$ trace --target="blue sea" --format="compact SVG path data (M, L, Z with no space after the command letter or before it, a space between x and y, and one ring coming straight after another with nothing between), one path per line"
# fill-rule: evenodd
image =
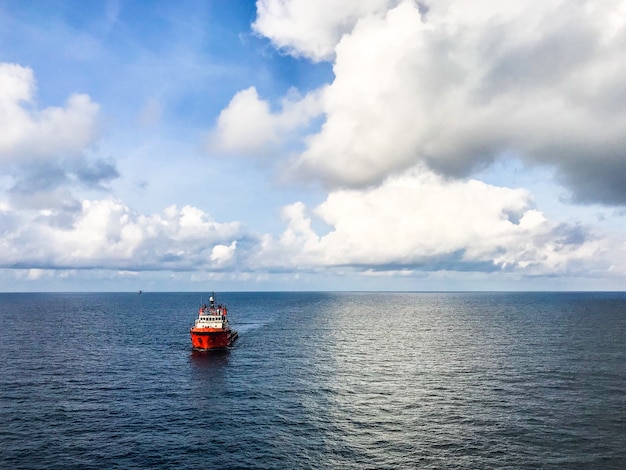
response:
M239 331L239 338L229 350L211 353L192 353L189 330L207 293L144 293L0 294L0 469L449 469L626 469L626 293L218 293L217 301L228 306L231 325Z

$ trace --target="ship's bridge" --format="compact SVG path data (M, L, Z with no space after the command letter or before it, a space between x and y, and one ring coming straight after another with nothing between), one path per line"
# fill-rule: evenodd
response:
M196 327L203 328L225 328L226 324L226 315L216 311L212 312L209 311L200 315L196 321Z

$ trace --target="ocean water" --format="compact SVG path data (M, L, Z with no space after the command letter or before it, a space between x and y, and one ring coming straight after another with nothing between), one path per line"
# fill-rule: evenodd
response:
M288 469L507 468L626 469L626 293L218 293L218 302L228 305L231 323L241 334L231 350L217 353L192 353L189 332L205 293L78 293L74 294L0 294L0 468L5 469L169 469Z

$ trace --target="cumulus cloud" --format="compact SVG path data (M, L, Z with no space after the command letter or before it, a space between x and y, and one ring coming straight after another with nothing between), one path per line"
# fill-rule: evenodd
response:
M362 16L374 13L382 13L387 10L388 6L398 2L389 0L347 0L339 2L331 0L319 0L315 2L304 0L257 0L257 19L252 26L256 31L272 40L276 47L287 50L293 55L306 57L316 61L333 59L335 46L342 36L350 31Z
M99 136L99 106L86 95L72 94L62 106L38 106L33 70L14 64L0 64L0 150L0 166L12 170L1 182L8 190L0 205L0 268L22 270L29 279L38 279L53 270L105 269L125 277L147 270L190 271L199 279L218 279L235 272L251 278L275 271L339 271L405 276L417 272L500 272L540 275L607 273L626 275L626 250L623 233L610 237L582 224L554 222L535 205L528 190L500 187L472 179L472 175L503 155L533 165L550 165L559 181L571 189L573 201L626 205L625 165L626 123L626 63L622 59L626 38L626 0L539 1L487 0L468 1L350 0L341 2L294 0L258 0L255 30L285 52L314 61L333 61L334 81L303 96L293 89L277 104L260 96L254 87L239 91L220 114L207 142L210 153L252 156L294 155L289 168L300 176L321 180L330 190L324 202L310 209L301 201L282 207L285 229L274 234L250 234L237 222L217 222L201 208L171 206L159 213L142 215L115 197L76 197L75 188L104 189L119 175L113 160L87 155ZM158 125L162 109L157 101L148 101L138 120L146 126Z
M200 208L171 206L159 213L148 215L139 214L117 199L87 200L72 209L64 224L58 222L59 215L52 211L16 211L6 202L0 203L0 268L32 270L30 278L52 270L93 269L129 272L151 271L224 272L252 273L333 270L348 269L366 274L379 272L406 275L420 271L509 272L524 275L554 275L596 272L623 275L626 271L626 247L622 238L599 235L587 226L551 222L535 207L528 191L494 186L475 180L447 180L421 167L415 167L400 176L389 177L376 188L332 191L324 202L310 210L300 201L283 207L286 229L278 236L268 234L256 235L246 232L239 222L218 223ZM319 232L322 224L329 228L327 232Z
M217 266L224 266L230 264L234 257L236 250L237 244L237 240L235 240L229 245L215 245L211 252L211 260L215 262Z
M102 200L85 200L73 216L72 226L59 226L50 221L51 213L40 212L33 215L32 211L18 213L5 205L0 222L6 221L0 236L0 266L7 268L37 268L41 269L80 268L101 268L130 270L159 270L164 269L197 271L208 270L225 266L235 255L237 237L241 236L241 226L238 222L218 223L200 209L189 206L182 207L170 206L160 214L146 215L137 214L119 200L106 199Z
M39 110L35 97L36 87L33 70L17 64L0 63L0 120L3 124L0 130L0 168L10 171L8 195L13 206L22 208L61 211L68 215L68 209L81 205L71 190L76 187L91 189L106 190L110 182L120 176L113 161L96 157L87 153L100 135L99 106L85 94L74 94L69 97L64 107L47 107Z
M97 116L100 107L91 101L86 94L74 94L68 99L65 107L49 107L39 111L34 106L34 98L35 84L34 75L31 69L16 64L0 63L0 120L3 124L0 134L0 160L19 161L23 159L44 158L50 155L78 155L87 147L92 144L98 133Z
M313 92L301 98L294 89L281 103L280 109L273 112L268 101L260 99L254 86L237 93L226 108L219 115L216 128L209 136L209 150L213 152L258 156L268 153L288 141L287 137L292 131L306 126L312 117L319 115L320 111L319 92Z
M321 8L317 2L267 0L258 2L257 30L293 54L334 62L335 79L323 93L322 107L325 120L320 130L305 138L306 148L294 161L294 168L307 177L316 176L332 187L362 187L379 184L390 174L401 172L421 161L444 176L465 177L503 155L513 155L530 164L554 166L560 183L571 189L574 202L626 205L626 188L620 175L626 174L626 93L622 85L626 80L626 62L622 59L626 41L626 0L568 2L564 0L519 2L507 0L413 2L342 2L343 7Z
M289 169L301 177L318 179L331 190L325 201L310 211L301 201L282 208L286 229L279 235L261 235L258 247L243 254L251 269L289 270L349 267L364 272L410 273L417 271L509 272L530 275L556 275L589 272L625 272L626 252L622 235L604 235L586 225L549 220L534 204L529 191L490 185L470 177L499 158L520 160L529 165L552 166L558 182L571 189L573 202L626 205L626 188L620 175L626 174L626 95L620 85L626 80L626 67L620 57L626 41L626 0L575 2L560 0L522 2L487 0L467 3L456 0L343 2L338 7L296 0L258 0L255 29L282 50L299 57L333 62L334 81L316 92L316 105L308 108L308 119L316 112L323 118L321 127L307 131L302 127L291 127L303 135ZM240 142L249 134L247 153L253 154L269 144L279 146L285 132L278 130L285 110L271 110L271 105L251 89L238 93L217 123L225 142ZM259 138L251 131L251 122L261 122ZM318 233L321 223L329 227L328 233Z
M380 187L364 190L339 190L331 192L325 201L313 210L313 214L332 229L327 234L319 235L313 230L311 218L302 202L285 207L283 214L289 226L280 237L266 236L262 241L257 264L280 260L279 264L289 263L292 268L307 267L349 266L396 272L404 270L515 271L527 274L548 275L568 273L576 270L578 265L593 265L607 269L615 263L623 268L625 257L624 247L595 234L589 228L553 223L534 207L528 191L492 186L476 180L463 181L447 180L421 168L414 168L401 176L389 177Z
M197 271L226 268L236 259L237 240L243 230L238 222L218 223L202 210L188 205L182 207L170 206L159 214L144 215L138 213L117 198L93 199L78 198L82 190L108 190L108 184L120 176L113 160L96 157L91 149L99 136L99 107L85 95L71 95L64 107L38 107L35 97L35 79L32 69L15 64L0 64L0 117L4 125L0 129L0 167L9 171L3 181L5 191L0 198L0 267L19 270L24 269L28 279L39 279L43 274L57 270L86 269L105 269L126 272L163 269Z

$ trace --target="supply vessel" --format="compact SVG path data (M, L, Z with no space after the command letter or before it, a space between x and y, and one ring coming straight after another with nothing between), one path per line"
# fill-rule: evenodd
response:
M221 349L229 347L238 335L237 331L230 328L228 322L227 309L225 305L220 304L216 305L215 298L215 292L209 297L209 305L204 304L199 307L198 316L190 330L192 345L194 350L204 351L216 349Z

